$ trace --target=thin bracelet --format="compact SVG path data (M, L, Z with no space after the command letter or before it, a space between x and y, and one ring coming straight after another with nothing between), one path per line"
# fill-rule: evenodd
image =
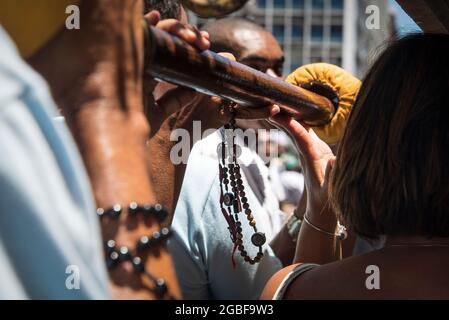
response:
M303 220L305 222L314 229L322 233L329 235L333 237L337 237L339 240L343 240L346 239L347 235L347 233L346 228L338 223L338 233L335 233L329 232L311 223L307 217L307 215L304 215Z
M289 218L286 224L288 233L290 236L293 242L297 242L298 235L301 227L302 221L303 220L299 219L294 212Z

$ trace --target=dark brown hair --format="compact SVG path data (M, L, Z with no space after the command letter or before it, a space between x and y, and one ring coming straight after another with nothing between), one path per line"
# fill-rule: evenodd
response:
M161 15L161 19L173 19L180 20L181 16L181 4L180 0L144 0L144 13L147 13L153 10L158 10Z
M383 53L367 74L348 122L346 131L339 148L336 162L331 179L331 202L344 223L361 236L375 239L380 235L401 236L449 237L449 35L437 34L417 34L399 40L389 46Z

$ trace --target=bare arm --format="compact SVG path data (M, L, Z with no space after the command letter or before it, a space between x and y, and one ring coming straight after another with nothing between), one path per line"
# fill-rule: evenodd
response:
M293 263L295 255L297 244L297 239L292 239L292 235L289 234L288 227L286 223L278 234L274 238L271 242L270 245L276 255L281 261L283 266L287 266ZM307 193L305 189L303 194L298 205L293 214L302 222L306 209L307 201Z
M295 264L281 270L270 279L261 297L263 299L271 299L284 278L292 269L297 263L307 263L326 264L341 259L341 241L338 241L336 236L327 233L337 234L337 219L335 214L330 207L328 203L328 188L329 178L335 157L327 144L320 140L312 130L306 126L301 124L290 117L281 115L276 115L273 120L279 126L288 132L293 138L300 152L300 156L306 182L307 196L307 208L304 215L304 219L298 237L296 251L293 263Z
M278 233L273 239L270 244L270 246L273 250L276 256L281 261L283 266L287 266L291 264L293 260L295 253L296 245L288 231L287 225L284 225Z
M281 115L276 115L274 119L276 123L290 134L294 140L300 152L300 156L305 178L307 194L307 202L304 220L299 233L294 263L315 263L322 264L331 262L340 259L341 253L340 241L337 241L335 236L327 234L326 232L336 234L337 230L337 218L328 203L328 185L330 172L335 158L329 146L317 137L313 130L287 116ZM326 231L321 233L318 229Z
M142 92L143 45L141 19L142 1L98 0L82 2L83 27L75 31L64 30L31 60L34 67L43 74L49 83L53 94L65 117L79 147L90 178L98 206L107 208L115 204L128 205L132 200L141 203L154 203L155 199L153 195L145 153L145 142L150 129L143 113ZM110 272L111 286L115 298L154 298L153 293L147 289L154 285L133 272L131 263L124 263ZM130 227L126 215L122 215L119 220L102 224L104 240L114 238L118 245L134 249L137 241L141 236L151 234L160 228L153 220L138 221L137 227ZM146 268L153 274L166 280L171 296L180 298L180 293L171 259L164 245L157 256L150 254L146 260Z

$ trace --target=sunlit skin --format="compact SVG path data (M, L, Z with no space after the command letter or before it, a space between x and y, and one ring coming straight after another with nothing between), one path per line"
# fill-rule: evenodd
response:
M106 208L118 203L124 206L133 201L140 203L155 203L159 200L156 196L152 187L148 165L145 154L146 141L152 132L157 130L158 117L151 117L153 121L147 122L142 101L143 35L141 20L142 1L115 1L97 0L81 2L81 11L91 13L84 16L84 27L77 32L63 31L30 59L30 63L45 77L79 147L90 178L97 205ZM147 277L142 277L133 272L131 264L125 262L110 272L110 285L113 298L126 299L146 299L157 298L149 289L154 285ZM141 236L151 234L160 228L155 221L130 219L124 215L117 221L103 219L102 230L104 239L115 239L118 246L126 246L133 250L136 242ZM146 267L155 277L165 279L171 297L181 298L170 256L164 246L147 256ZM152 12L146 16L147 22L175 35L203 50L209 48L206 36L173 20L160 21L160 14ZM165 206L173 213L174 206L170 203ZM151 100L146 107L155 109ZM164 178L170 180L170 174ZM191 101L192 96L185 98Z
M282 50L275 38L268 32L256 30L242 29L244 30L234 30L229 36L233 38L235 42L239 43L240 47L238 61L244 64L263 72L265 72L273 76L282 76L282 69L284 61L284 55Z
M42 74L49 84L55 99L63 113L77 143L89 175L97 206L107 208L117 203L124 206L133 201L140 203L155 203L152 185L148 177L148 168L145 159L145 141L151 129L143 114L142 91L143 47L142 12L142 1L100 0L81 2L81 12L83 12L83 26L79 31L63 30L30 59L32 66ZM135 273L130 263L124 263L110 272L110 286L113 298L128 299L151 299L157 297L149 289L153 287L152 281ZM103 221L102 230L104 239L115 239L118 246L128 246L133 252L137 238L151 233L160 228L152 218L142 222L127 218L123 214L118 221ZM146 269L156 277L165 279L169 289L170 297L181 298L171 258L164 246L154 254L150 254L145 263Z
M204 30L208 31L212 45L212 51L227 51L233 54L239 62L261 71L274 76L281 76L284 59L284 54L279 44L272 34L261 27L251 22L239 19L229 18L223 20L219 20L215 23L209 23L204 26Z

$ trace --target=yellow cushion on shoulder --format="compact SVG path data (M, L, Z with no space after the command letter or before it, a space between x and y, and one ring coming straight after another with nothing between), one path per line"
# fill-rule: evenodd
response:
M17 46L20 52L23 57L29 57L38 50L54 36L64 25L65 21L69 14L66 14L66 8L70 5L77 5L81 0L2 0L0 3L0 23L6 30Z
M350 111L354 103L361 85L361 81L348 72L337 66L325 63L316 63L302 66L287 77L286 81L294 85L302 87L314 81L319 82L331 88L337 94L339 101L337 112L329 123L323 126L316 127L312 128L321 139L330 145L336 145L342 138Z

